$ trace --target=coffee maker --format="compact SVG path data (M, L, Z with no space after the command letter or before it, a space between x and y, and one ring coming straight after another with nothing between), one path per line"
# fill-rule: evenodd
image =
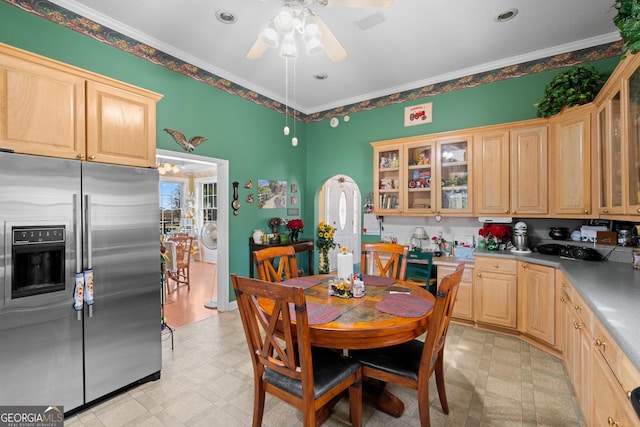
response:
M531 253L531 251L529 248L530 241L527 232L527 227L526 223L522 222L517 222L514 226L514 230L512 238L512 243L514 247L510 250L513 252L522 254Z

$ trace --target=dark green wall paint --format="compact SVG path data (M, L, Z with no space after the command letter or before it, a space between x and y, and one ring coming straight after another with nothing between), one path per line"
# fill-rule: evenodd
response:
M229 217L230 257L229 272L248 274L247 239L255 228L266 229L269 217L287 215L285 210L257 210L257 204L243 202L249 191L242 188L246 180L277 179L298 184L300 189L301 215L307 227L304 234L311 237L318 191L326 178L336 174L347 174L357 182L363 195L372 190L372 150L369 143L373 141L535 118L534 102L542 95L545 85L557 71L536 74L439 95L409 103L433 102L434 123L407 128L403 127L403 109L407 104L393 105L349 115L352 120L334 129L326 121L297 125L297 132L300 143L296 148L291 147L290 138L283 135L283 115L183 76L28 13L0 1L0 42L8 44L157 92L164 95L157 108L157 148L181 150L162 129L167 127L182 131L189 136L204 135L210 139L196 149L195 154L229 160L230 182L239 181L241 206L239 217ZM598 69L610 71L616 66L618 60L607 60L596 63Z

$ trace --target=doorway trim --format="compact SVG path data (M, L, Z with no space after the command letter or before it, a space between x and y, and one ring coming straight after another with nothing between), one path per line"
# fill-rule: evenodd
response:
M203 163L209 163L217 166L218 186L218 235L217 290L216 302L217 300L217 310L221 312L237 309L237 301L229 301L229 260L228 256L229 238L229 196L228 192L229 184L229 162L228 160L161 149L157 149L156 156L186 160Z

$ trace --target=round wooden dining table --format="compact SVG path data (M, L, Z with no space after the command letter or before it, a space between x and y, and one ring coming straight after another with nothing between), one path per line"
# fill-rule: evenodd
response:
M310 340L312 346L343 350L358 349L372 349L399 344L417 338L428 330L429 322L435 300L434 296L424 288L405 281L370 276L364 276L365 294L362 298L342 298L330 294L330 281L336 278L332 275L317 275L304 277L283 282L291 286L299 286L304 288L310 322L309 326ZM381 311L375 305L394 294L415 296L430 302L430 308L423 314L413 317L403 317ZM368 383L363 390L363 395L379 409L395 417L400 417L405 409L402 401L379 384ZM339 317L325 323L312 323L314 310L318 310L319 305L328 306L339 311ZM268 305L261 304L266 311L270 312ZM384 284L385 279L389 282Z
M329 281L336 278L330 275L304 277L309 280L317 279L319 283L305 289L305 295L307 302L328 305L340 311L340 316L336 319L327 323L309 325L311 343L313 346L338 349L369 349L394 345L409 341L423 334L428 328L432 308L420 317L401 317L380 311L374 306L392 293L407 294L422 297L433 303L436 299L426 289L408 282L396 280L388 285L368 285L365 276L365 295L361 298L342 298L330 295L329 288Z

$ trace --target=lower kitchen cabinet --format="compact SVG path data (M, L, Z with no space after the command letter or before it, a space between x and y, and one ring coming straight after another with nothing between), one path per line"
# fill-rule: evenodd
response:
M562 272L558 271L556 277L561 291L560 302L565 305L564 314L562 319L564 344L562 349L564 362L585 421L589 420L591 412L591 383L593 314L566 278Z
M475 257L475 279L474 300L475 322L515 329L517 325L517 264L515 260L486 257Z
M592 387L594 391L593 396L593 415L592 422L587 424L593 426L616 426L621 427L634 426L638 426L638 418L632 407L630 402L627 396L621 388L619 383L606 362L603 355L596 350L593 359L593 367L592 376L593 380Z
M473 320L473 274L474 268L468 265L467 264L463 273L453 310L453 318L471 321ZM446 265L438 265L437 270L437 282L439 287L441 281L444 276L451 274L455 271L455 267Z
M520 332L537 339L553 347L556 345L555 323L555 268L523 262L518 262L518 328Z

